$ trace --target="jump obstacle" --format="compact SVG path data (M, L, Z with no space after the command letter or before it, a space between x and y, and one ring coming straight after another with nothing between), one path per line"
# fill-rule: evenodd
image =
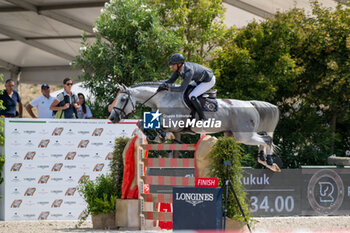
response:
M172 203L173 201L172 194L160 194L144 193L144 184L153 185L182 186L195 187L195 177L161 176L150 176L144 175L145 168L149 167L165 168L163 167L180 168L195 168L195 159L166 158L144 158L148 150L153 151L171 150L184 151L196 151L196 144L148 144L144 137L140 135L138 138L138 148L136 152L136 155L138 159L137 166L137 180L139 193L140 215L140 230L150 230L150 226L146 224L146 220L172 221L173 217L172 212L158 212L154 210L155 203ZM151 203L152 210L146 210L145 203Z

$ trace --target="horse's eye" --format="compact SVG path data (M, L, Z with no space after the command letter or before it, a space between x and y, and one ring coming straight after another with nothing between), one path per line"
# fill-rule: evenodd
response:
M124 96L124 97L121 98L121 101L124 101L128 98Z

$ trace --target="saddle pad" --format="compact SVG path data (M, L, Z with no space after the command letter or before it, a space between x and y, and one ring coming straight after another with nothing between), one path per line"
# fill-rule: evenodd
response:
M199 98L200 101L203 109L203 111L210 112L216 112L218 109L218 104L216 99L203 98Z

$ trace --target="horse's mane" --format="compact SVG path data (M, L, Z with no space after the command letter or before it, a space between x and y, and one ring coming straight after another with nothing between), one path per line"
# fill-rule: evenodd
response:
M138 83L134 84L131 86L129 87L131 88L143 86L158 86L163 83L164 83L164 79L163 82L161 79L160 81L146 82Z

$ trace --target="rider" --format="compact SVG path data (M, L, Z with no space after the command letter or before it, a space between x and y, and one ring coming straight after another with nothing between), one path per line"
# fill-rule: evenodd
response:
M211 88L215 85L215 77L212 70L201 65L196 63L189 62L185 62L185 59L183 55L178 52L170 57L169 62L169 66L171 66L173 73L169 79L165 81L165 83L158 88L158 91L165 90L177 92L181 92L185 91L188 85L196 86L189 95L189 98L199 116L200 120L206 120L203 111L202 107L198 99L198 95L199 96ZM181 85L177 87L167 85L174 83L179 77L183 78L183 81Z

